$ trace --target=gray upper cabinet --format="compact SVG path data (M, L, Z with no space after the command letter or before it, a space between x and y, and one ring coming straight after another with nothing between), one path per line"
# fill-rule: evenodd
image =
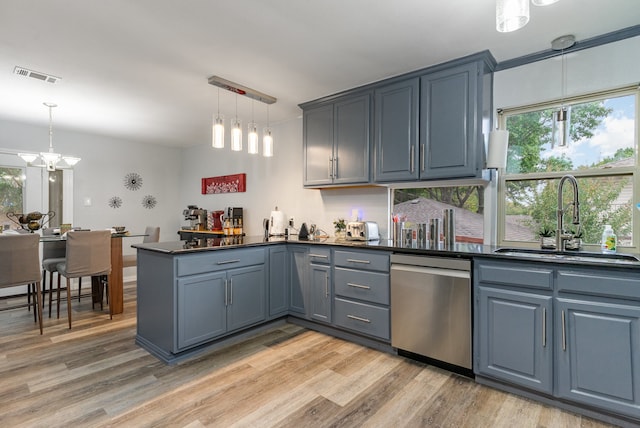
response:
M421 77L420 120L420 179L433 179L476 176L480 173L483 148L483 142L481 129L482 111L479 79L481 73L479 61L454 67L450 69L428 74Z
M375 146L374 155L375 159L374 182L388 182L418 179L418 159L419 155L418 134L419 112L419 78L413 78L405 81L398 82L384 86L375 90Z
M370 183L370 161L369 157L371 118L371 95L367 93L354 96L348 96L337 99L332 102L305 108L304 113L304 185L308 187L318 187L338 185Z

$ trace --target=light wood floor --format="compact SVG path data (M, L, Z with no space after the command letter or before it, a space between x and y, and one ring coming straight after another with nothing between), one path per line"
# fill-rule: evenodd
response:
M45 335L39 335L31 313L25 308L0 312L0 427L100 427L107 426L130 427L158 426L179 427L271 427L600 427L608 425L482 386L469 379L401 357L386 354L288 324L270 330L240 344L200 356L175 366L167 366L135 345L135 284L125 284L125 313L109 321L108 312L92 311L89 297L74 303L74 328L68 331L65 317L49 319L45 314Z

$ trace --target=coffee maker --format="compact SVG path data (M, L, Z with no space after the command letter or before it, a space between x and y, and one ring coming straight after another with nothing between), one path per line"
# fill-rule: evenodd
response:
M189 226L184 226L183 229L188 230L195 230L202 231L207 230L207 211L203 209L199 208L195 205L188 205L187 209L183 211L184 218L190 222Z

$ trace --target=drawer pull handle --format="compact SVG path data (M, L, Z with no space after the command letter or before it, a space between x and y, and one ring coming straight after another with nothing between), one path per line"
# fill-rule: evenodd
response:
M368 319L352 315L347 315L348 318L359 321L367 323L371 323L372 322Z
M309 254L309 257L313 257L320 258L328 259L328 256L327 255L315 254Z
M542 308L542 346L545 347L546 347L546 308Z
M218 265L222 265L227 264L240 262L240 259L235 259L231 260L221 261L217 262Z
M563 309L561 312L562 336L562 350L566 352L566 329L565 312Z
M348 260L347 258L347 262L356 263L366 264L370 264L371 262L368 260L349 259Z
M352 287L369 290L372 288L369 286L352 283L347 283L347 285Z

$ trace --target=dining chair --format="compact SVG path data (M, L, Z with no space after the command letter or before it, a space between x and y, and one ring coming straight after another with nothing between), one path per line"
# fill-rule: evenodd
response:
M58 280L57 297L57 315L59 319L60 297L60 276L65 276L66 280L67 308L68 321L70 330L72 325L71 304L70 291L72 278L80 278L84 276L99 277L106 276L108 282L111 271L111 232L108 230L99 230L95 231L71 231L67 233L65 261L57 265L57 270L59 274ZM110 314L112 317L112 310L110 305Z
M42 320L41 287L39 248L39 234L26 234L6 235L0 235L0 288L24 285L30 286L35 283L35 304L34 311L37 311L37 319L39 323L40 334L43 334Z
M49 273L49 317L51 317L53 286L53 277L54 273L57 273L57 264L65 262L66 248L66 240L60 240L58 241L43 241L42 244L43 248L42 265L42 294L46 293L46 274ZM54 228L45 228L42 232L43 237L52 237L54 234Z
M143 243L150 243L159 242L160 227L150 226L145 227L145 235L143 239ZM137 265L137 254L133 254L129 255L123 255L123 267L131 267Z

